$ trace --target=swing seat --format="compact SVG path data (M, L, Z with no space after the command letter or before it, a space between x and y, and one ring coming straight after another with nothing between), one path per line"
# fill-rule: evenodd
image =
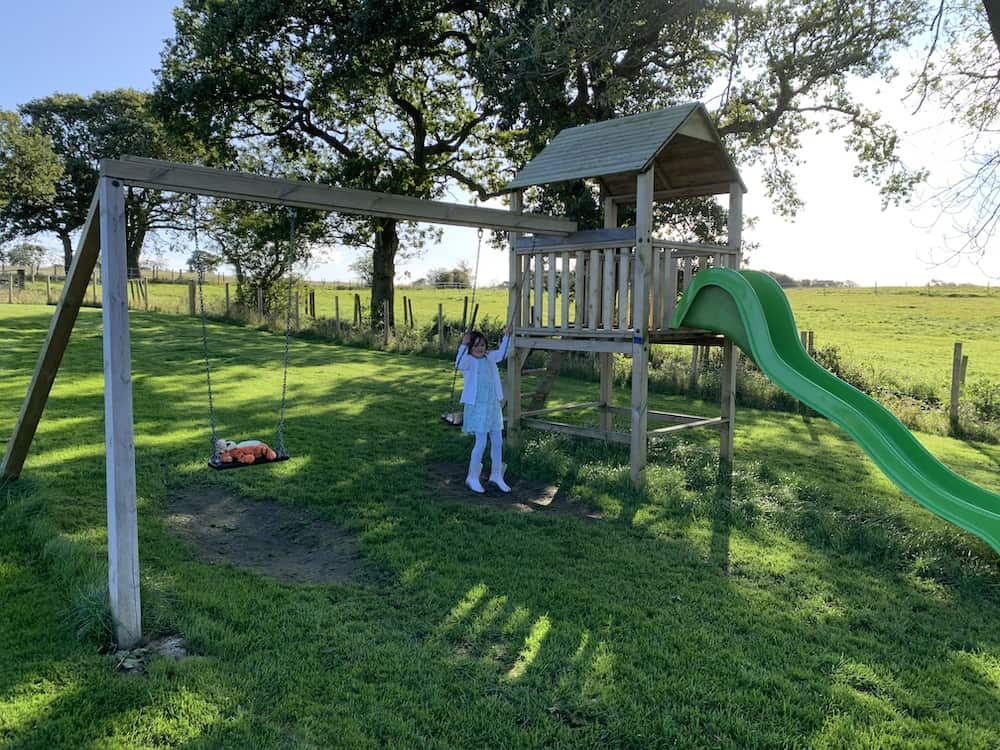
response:
M441 415L440 420L449 426L456 427L462 426L463 421L463 412L446 412Z
M279 454L273 459L268 459L262 456L257 456L252 463L243 463L236 461L225 463L218 459L213 457L208 460L207 465L214 470L224 470L244 468L266 464L280 462L289 460L290 456L283 454Z

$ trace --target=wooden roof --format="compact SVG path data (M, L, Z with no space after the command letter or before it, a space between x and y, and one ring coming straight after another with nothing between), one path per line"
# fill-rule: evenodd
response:
M507 184L507 190L578 179L594 178L600 182L606 194L625 200L635 195L635 176L654 165L654 197L659 199L728 193L730 184L736 182L746 191L735 165L722 143L704 105L693 102L635 115L569 128L562 131Z

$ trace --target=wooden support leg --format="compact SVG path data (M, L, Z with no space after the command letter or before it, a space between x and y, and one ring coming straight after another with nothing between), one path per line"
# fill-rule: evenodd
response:
M0 470L0 478L16 479L20 474L68 343L70 335L87 292L100 249L98 202L94 197L76 251L65 279L60 299L51 320L48 334L41 351L12 436L8 443Z
M722 424L720 430L720 471L728 476L734 457L735 397L736 375L736 359L737 353L732 340L726 339L722 347L723 363L721 375L721 417L725 420Z
M640 489L645 483L648 442L647 432L648 416L648 374L649 344L633 343L631 399L630 474L633 484Z
M599 354L601 412L600 413L600 429L605 432L611 431L612 423L612 413L609 408L613 405L613 354L609 352L603 352Z
M124 188L120 182L103 176L99 184L102 285L102 305L104 364L109 584L110 601L118 648L131 648L142 639L141 626L133 414L126 266Z

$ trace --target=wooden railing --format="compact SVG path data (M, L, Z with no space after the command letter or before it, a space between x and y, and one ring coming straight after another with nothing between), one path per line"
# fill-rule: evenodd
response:
M629 336L634 331L635 255L633 229L580 232L564 240L527 238L519 241L517 249L517 276L514 286L521 298L516 326L544 335ZM722 246L654 240L648 306L650 331L666 330L678 298L687 288L694 274L709 265L733 268L738 266L738 251Z

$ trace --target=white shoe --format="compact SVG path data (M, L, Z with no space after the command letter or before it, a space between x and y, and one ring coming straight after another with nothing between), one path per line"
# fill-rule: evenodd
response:
M511 487L505 483L503 475L505 470L505 465L501 464L499 467L491 469L491 473L489 478L489 482L494 485L503 493L511 493Z
M473 466L470 465L470 469L465 481L465 485L472 491L478 494L484 494L485 490L480 482L481 463Z

